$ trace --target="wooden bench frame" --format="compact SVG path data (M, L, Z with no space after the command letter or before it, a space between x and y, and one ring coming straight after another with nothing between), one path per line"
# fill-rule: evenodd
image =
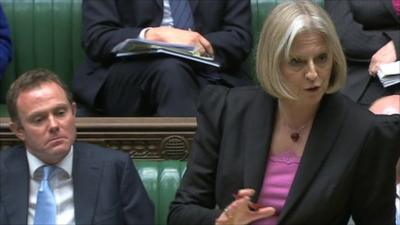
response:
M90 117L79 117L77 120L77 141L84 141L128 152L132 158L136 159L157 160L186 160L190 151L191 145L197 124L195 118L191 117ZM8 126L10 121L9 117L0 117L0 149L14 145L20 142L10 130Z

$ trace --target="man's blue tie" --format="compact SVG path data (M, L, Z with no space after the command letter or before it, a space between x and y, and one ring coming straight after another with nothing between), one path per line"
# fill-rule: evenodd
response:
M396 225L400 225L400 210L399 212L400 209L396 209Z
M193 28L194 21L192 11L189 4L188 0L169 0L170 4L172 19L173 17L174 27L187 30L188 29Z
M52 225L56 224L56 203L55 199L49 180L55 168L54 166L43 166L43 175L37 195L37 201L34 222L35 225Z

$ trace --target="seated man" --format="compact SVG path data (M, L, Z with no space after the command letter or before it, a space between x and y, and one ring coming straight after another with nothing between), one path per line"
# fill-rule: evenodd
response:
M223 85L231 87L251 84L251 80L242 65L249 53L252 45L251 24L250 0L189 1L175 0L110 0L105 1L91 0L84 0L83 5L83 43L87 56L86 61L77 72L74 79L74 93L78 101L91 108L100 111L103 115L116 116L194 116L196 103L201 88L210 83ZM112 48L128 38L140 38L168 43L191 45L197 48L203 55L213 55L215 59L222 67L218 68L174 57L170 57L163 55L152 55L118 58L111 52ZM174 4L183 4L178 7Z
M7 95L7 105L11 119L10 128L24 144L0 151L0 224L143 224L154 224L154 207L129 156L120 152L85 143L76 142L76 129L75 120L76 106L65 85L50 71L39 69L26 72L15 81L10 88Z
M12 56L10 33L10 32L7 20L3 10L0 3L0 80L2 79L5 73L6 69L8 65L11 60Z

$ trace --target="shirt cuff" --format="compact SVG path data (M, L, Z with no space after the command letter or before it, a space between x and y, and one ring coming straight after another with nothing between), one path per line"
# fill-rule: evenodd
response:
M152 28L149 27L147 28L145 28L140 31L138 38L141 39L146 39L145 36L146 32Z

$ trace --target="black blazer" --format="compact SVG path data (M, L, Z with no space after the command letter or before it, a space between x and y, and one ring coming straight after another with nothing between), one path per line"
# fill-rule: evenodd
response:
M357 102L367 87L369 80L373 78L368 74L368 69L371 57L382 47L390 41L394 42L396 48L397 60L400 60L400 18L396 13L392 4L392 0L336 0L325 0L325 7L335 24L345 53L348 61L349 73L347 85L343 91L347 95Z
M73 167L72 173L74 190L75 224L84 224L154 224L154 208L153 204L148 196L139 176L128 155L112 150L89 144L79 143L74 144ZM26 150L24 146L17 146L10 149L0 151L0 224L27 224L29 187L29 168L26 154Z
M325 224L346 225L351 214L358 224L377 224L394 225L395 205L395 164L398 154L393 147L399 146L400 126L400 117L376 117L339 93L324 96L318 111L296 175L285 205L280 215L278 224L293 225L318 225ZM228 89L220 87L208 87L202 94L202 100L199 107L198 126L186 172L176 196L170 207L169 224L213 224L224 208L234 200L232 194L243 188L252 188L257 191L253 201L257 202L262 185L270 147L277 105L277 100L267 95L260 87L252 87Z
M147 27L155 27L160 26L163 14L163 0L83 0L83 44L87 57L85 62L76 74L73 83L74 92L79 99L89 105L93 105L98 92L110 72L110 65L117 60L111 52L113 47L127 38L137 38L141 30ZM250 52L252 45L250 0L219 0L213 1L189 0L194 16L194 30L202 34L212 45L215 51L215 58L221 65L222 78L234 84L240 82L238 78L247 74L239 73L242 64Z

